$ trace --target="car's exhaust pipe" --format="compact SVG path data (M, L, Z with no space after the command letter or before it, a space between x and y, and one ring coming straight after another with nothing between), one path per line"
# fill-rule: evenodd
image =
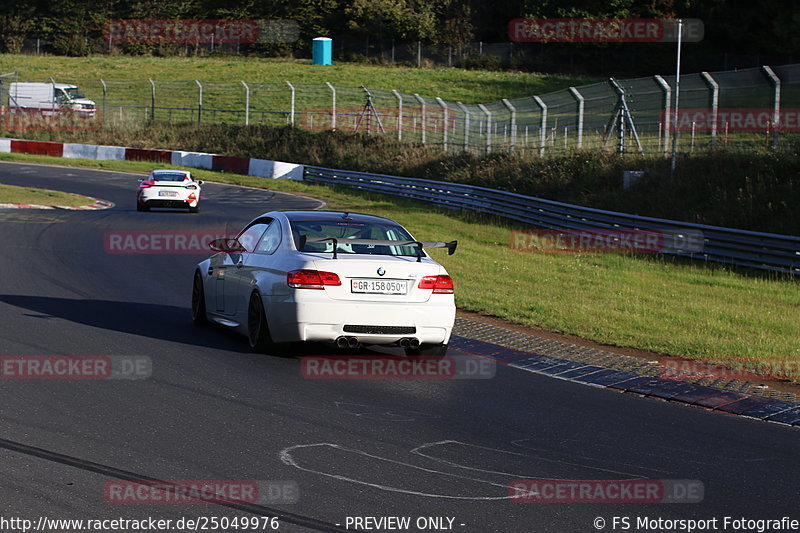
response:
M335 341L336 346L340 349L348 348L349 347L349 343L348 338L344 336L339 336Z
M398 342L399 346L403 348L409 348L410 346L410 344L409 339L405 338L401 338Z
M336 347L340 349L348 349L346 348L354 349L360 347L360 343L357 337L351 336L339 336L335 341Z
M418 349L420 345L420 343L418 339L414 338L409 338L411 339L408 339L409 344L409 348L414 349Z

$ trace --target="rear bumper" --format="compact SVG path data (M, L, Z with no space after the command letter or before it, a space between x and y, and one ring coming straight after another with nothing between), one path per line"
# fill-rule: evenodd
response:
M417 338L421 344L445 344L449 341L455 318L455 307L452 295L433 295L428 302L418 303L353 302L328 300L312 302L296 301L274 302L269 313L269 323L271 335L276 342L295 342L299 341L330 342L341 336L355 337L363 344L393 344L404 338ZM413 333L401 332L375 333L381 327L415 328ZM345 331L345 326L358 326L350 331Z
M138 197L138 202L142 205L149 207L179 208L194 207L198 205L199 199L191 199L179 197L162 197L155 195L140 194Z

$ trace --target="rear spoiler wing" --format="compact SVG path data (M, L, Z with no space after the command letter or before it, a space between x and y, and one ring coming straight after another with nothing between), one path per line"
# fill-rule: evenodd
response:
M421 262L422 252L422 248L446 248L448 251L448 255L453 255L457 247L457 241L444 242L424 241L403 241L387 240L365 239L341 239L348 244L378 245L389 246L417 246L417 262ZM337 250L339 239L331 237L310 237L302 234L299 238L299 249L301 252L307 243L333 242L333 258L337 259Z

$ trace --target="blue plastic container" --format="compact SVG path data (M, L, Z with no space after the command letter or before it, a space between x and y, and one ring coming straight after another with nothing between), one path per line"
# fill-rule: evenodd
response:
M318 37L313 39L312 44L312 63L315 65L332 65L332 39L324 37Z

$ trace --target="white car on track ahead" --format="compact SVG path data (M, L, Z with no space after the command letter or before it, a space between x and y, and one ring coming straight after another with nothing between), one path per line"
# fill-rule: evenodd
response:
M194 274L192 297L192 316L197 325L211 321L234 329L248 337L250 345L256 351L277 353L286 352L287 342L328 342L340 348L354 348L364 345L393 345L403 347L407 355L445 355L455 318L453 281L442 266L427 255L422 248L445 247L451 255L455 250L457 242L418 242L398 223L388 219L369 215L324 211L273 211L259 216L248 224L235 239L219 239L210 245L216 254L198 264Z
M189 171L161 169L152 171L147 179L141 179L137 196L137 211L148 211L153 207L176 208L188 208L190 212L195 213L199 211L199 206L202 181L194 181Z

